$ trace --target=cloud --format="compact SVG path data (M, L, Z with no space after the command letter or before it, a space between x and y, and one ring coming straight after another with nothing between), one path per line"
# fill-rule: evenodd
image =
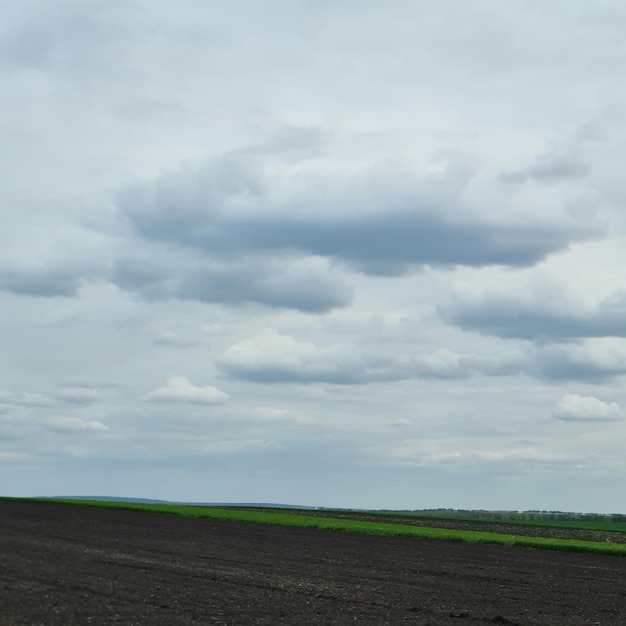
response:
M28 232L30 255L14 246L3 252L0 289L22 295L46 297L78 297L83 286L104 280L151 301L175 299L240 306L251 303L317 313L349 305L354 296L347 280L351 271L370 276L403 276L429 267L484 266L528 267L575 242L597 238L604 231L596 224L585 223L559 206L551 206L550 219L542 215L520 217L495 207L507 198L482 197L471 184L482 176L468 167L450 162L438 169L418 167L409 162L375 162L365 166L353 158L337 159L338 141L317 137L325 133L310 128L291 128L280 137L173 170L151 180L125 185L114 200L118 210L111 215L55 229L53 240L43 225L38 233Z
M521 267L533 265L553 252L565 249L571 242L596 236L598 231L571 220L552 225L538 219L508 223L500 217L488 220L464 208L463 194L472 174L460 173L452 165L442 173L418 175L408 166L375 165L364 173L349 171L337 173L293 169L293 163L272 164L271 170L245 152L227 155L218 160L164 175L154 181L128 187L119 195L120 214L142 241L159 242L198 251L208 258L231 262L239 257L268 255L279 259L297 256L324 258L365 274L397 276L428 266L449 267L459 265L479 267L494 265Z
M308 383L321 382L344 385L403 380L415 378L430 379L462 379L481 374L504 375L521 369L518 359L504 359L488 356L458 354L444 348L431 353L390 356L375 354L365 354L354 345L346 342L335 343L327 346L318 346L310 342L296 340L293 336L280 333L273 329L265 329L254 337L240 341L227 349L217 362L219 368L232 377L258 383Z
M96 432L105 432L109 430L109 427L99 421L91 420L92 421L84 420L78 417L52 417L41 420L41 424L47 429L55 432L67 434Z
M25 460L29 457L26 454L0 451L0 463L7 463L18 462L21 460Z
M189 452L193 454L208 455L225 455L240 454L279 448L280 444L276 440L256 439L216 440L205 438L194 440L188 447Z
M525 370L530 375L538 378L557 380L574 380L595 383L606 382L616 377L626 375L626 339L590 339L580 341L576 343L543 346L529 353L529 362Z
M479 295L459 292L452 303L442 305L437 309L444 320L463 329L497 337L525 339L535 341L564 341L574 338L626 337L626 327L624 320L626 313L626 291L622 290L615 292L592 307L573 301L556 285L552 294L546 294L543 289L530 298L521 293L490 293Z
M88 7L73 3L64 3L51 12L45 5L38 5L36 15L25 13L19 16L3 39L0 49L4 65L12 65L24 70L33 70L43 72L58 70L82 73L92 63L99 65L106 57L105 52L116 30L111 27L111 16L106 15L107 11L96 5Z
M294 337L282 334L270 329L266 329L253 338L243 340L230 347L218 361L218 366L230 375L234 377L255 382L269 383L288 382L330 382L338 384L349 384L362 381L366 366L358 350L349 344L341 343L321 348L309 342L297 342Z
M138 293L147 300L159 300L176 299L237 305L255 303L271 307L296 309L308 312L323 312L330 309L347 305L351 297L351 291L341 274L323 259L309 258L289 258L245 257L226 262L183 252L174 253L170 250L146 249L142 255L128 256L118 259L114 265L111 280L120 287Z
M212 386L198 387L193 385L184 377L171 377L166 381L165 385L143 396L143 399L158 402L170 402L175 403L179 402L196 404L217 405L226 403L230 398L227 394Z
M540 158L533 164L526 168L505 172L498 177L501 182L509 184L518 184L530 181L548 184L583 178L589 174L590 168L589 164L578 155L572 152L564 152L555 154L550 154Z
M581 455L538 449L534 447L515 445L502 440L466 439L447 438L440 440L416 439L406 439L380 448L380 452L395 463L400 465L421 466L460 467L488 465L566 465L584 463L585 457Z
M476 375L503 376L517 373L523 370L525 360L516 355L504 357L497 357L489 355L459 354L443 347L430 354L414 356L400 362L406 378L459 379L468 378Z
M108 266L111 241L106 235L67 218L55 221L50 213L29 220L13 220L8 222L2 236L0 251L0 290L20 295L47 298L65 298L76 297L85 284L102 279Z
M567 421L587 421L591 422L604 421L614 421L624 419L624 413L617 403L613 402L609 403L603 401L593 396L582 396L575 394L565 394L555 406L552 410L552 416L556 419Z
M0 404L6 404L15 406L32 407L37 407L50 406L52 403L48 397L40 393L26 392L12 392L0 391Z
M48 267L33 267L29 268L21 267L0 268L0 289L20 295L46 297L70 297L75 296L83 282L82 277L73 270L58 270Z
M95 402L101 399L101 393L97 388L77 386L68 386L60 388L56 391L55 396L64 401L75 404L87 404Z
M197 345L197 342L181 337L175 333L166 331L161 333L154 341L154 344L159 345L183 349L192 347Z
M557 454L541 452L530 448L513 448L504 450L489 450L466 452L456 452L425 455L421 460L422 465L435 465L487 463L513 463L536 464L570 463L581 458L574 455Z

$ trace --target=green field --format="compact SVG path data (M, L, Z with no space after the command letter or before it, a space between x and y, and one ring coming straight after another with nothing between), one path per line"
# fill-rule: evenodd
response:
M75 506L84 506L133 510L227 521L234 521L304 528L394 536L401 536L473 543L491 544L601 554L626 556L626 544L522 536L489 532L420 527L393 523L340 519L297 513L268 511L198 506L149 504L88 500L37 499L41 501L69 504ZM332 512L325 511L326 515Z
M373 511L368 513L383 517L388 516L397 518L404 517L425 520L430 519L452 521L465 521L475 523L493 523L524 526L535 526L549 528L560 528L578 530L626 533L626 521L610 519L613 516L593 515L563 514L558 517L562 519L554 519L558 516L537 514L531 518L522 513L501 514L492 512L486 512L481 515L471 511L465 512L443 512L439 513L419 511Z

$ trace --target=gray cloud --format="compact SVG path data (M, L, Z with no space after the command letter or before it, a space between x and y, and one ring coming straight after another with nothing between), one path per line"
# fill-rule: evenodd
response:
M75 297L84 280L76 270L58 270L48 267L20 268L0 268L0 289L20 295L47 297Z
M520 297L510 296L488 295L477 300L459 297L454 303L440 306L438 310L443 319L463 329L500 337L525 339L539 342L552 341L566 341L574 338L595 337L626 337L626 291L619 291L598 303L595 310L577 310L565 304L556 310L550 304L540 300L529 303Z
M2 404L27 407L39 407L50 406L52 403L48 397L42 394L33 392L14 392L0 391L0 405Z
M42 77L53 75L68 88L82 87L88 82L96 88L103 78L114 80L132 69L122 63L124 56L132 53L129 45L134 39L128 20L137 22L140 18L137 5L124 6L118 3L78 2L74 0L62 0L52 5L41 3L30 3L34 9L5 10L4 15L6 24L11 25L0 35L0 68L35 73Z
M526 168L505 172L498 177L501 182L511 184L517 184L532 181L545 184L578 179L587 176L590 171L590 165L578 155L572 152L567 152L558 154L551 154L538 159L535 163Z
M235 259L230 263L182 253L178 254L157 249L146 249L141 257L137 256L118 259L114 265L111 280L120 287L138 293L147 300L177 299L238 305L249 303L256 303L271 307L291 308L309 312L321 312L348 304L352 293L342 276L321 259L286 258L278 259L263 257Z
M153 344L164 346L175 348L182 349L190 348L196 346L198 342L180 336L173 332L165 331L160 334L154 339Z
M204 164L196 170L185 169L162 177L155 182L128 188L119 196L120 212L140 238L198 250L204 254L223 259L258 253L282 256L292 254L320 256L345 264L365 274L398 275L426 266L467 266L506 265L518 267L533 265L554 251L566 249L571 241L586 239L598 234L597 230L572 223L553 225L538 222L525 224L486 220L461 210L463 189L468 179L448 174L442 178L422 179L401 170L375 169L364 175L267 175L259 163L232 154L221 160Z
M455 352L444 347L431 352L395 354L363 349L353 343L343 342L322 346L306 341L298 341L292 336L267 329L254 336L234 344L216 361L220 371L232 378L262 384L297 383L325 383L337 385L356 385L407 380L464 380L476 377L504 377L520 375L543 381L576 381L591 384L605 383L626 374L626 343L618 345L609 340L593 340L578 343L550 345L529 345L524 349L512 348L499 355L490 354L488 350L482 354Z
M626 342L609 339L595 339L572 344L551 345L542 347L534 353L525 371L530 375L537 378L547 380L557 380L580 381L595 384L604 383L621 376L626 375Z
M102 394L99 388L83 386L64 386L57 390L55 394L55 397L66 402L79 405L90 404L102 399Z

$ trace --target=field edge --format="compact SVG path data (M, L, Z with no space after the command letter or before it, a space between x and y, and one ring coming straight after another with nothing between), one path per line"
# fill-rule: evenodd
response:
M62 499L51 498L6 498L6 499L89 507L130 510L224 521L251 523L279 526L389 536L400 536L468 543L496 545L620 556L626 556L626 545L614 543L525 536L481 531L447 529L379 522L350 520L290 513L288 508L283 512L273 512L188 505L135 503L112 501Z

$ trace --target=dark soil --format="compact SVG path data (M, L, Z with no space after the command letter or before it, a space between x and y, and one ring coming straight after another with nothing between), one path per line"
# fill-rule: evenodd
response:
M626 558L619 557L466 544L401 537L373 536L196 519L140 512L36 502L0 500L0 626L64 626L74 624L173 625L192 624L248 625L349 624L385 626L399 624L456 626L480 624L574 626L593 624L626 624Z

